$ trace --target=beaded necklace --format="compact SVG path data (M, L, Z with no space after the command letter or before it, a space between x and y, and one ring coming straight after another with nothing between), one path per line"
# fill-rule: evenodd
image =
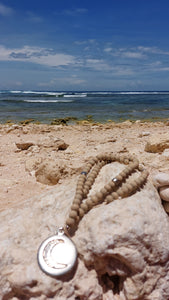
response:
M76 264L77 260L77 251L75 245L69 236L74 234L82 217L91 209L95 206L104 202L106 204L110 203L116 199L123 198L131 195L141 188L147 180L148 175L148 171L139 165L137 158L131 156L110 153L112 154L99 155L89 161L79 176L74 199L70 209L69 215L66 220L65 226L58 229L57 234L46 239L39 248L38 253L38 262L41 269L47 274L53 276L62 276L72 271ZM108 183L99 191L95 193L95 195L88 196L90 190L102 167L107 164L111 163L116 161L127 165L125 169L122 171ZM127 180L136 171L140 173L137 179Z

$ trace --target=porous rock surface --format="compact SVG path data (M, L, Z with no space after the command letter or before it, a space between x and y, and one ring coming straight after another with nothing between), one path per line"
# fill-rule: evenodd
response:
M164 150L169 148L169 137L168 133L166 134L161 135L157 134L155 135L150 137L150 138L147 142L145 146L145 150L146 152L155 153L162 153Z
M165 187L169 186L169 173L159 172L153 176L153 184L158 188Z
M108 205L102 204L92 209L81 221L73 239L77 247L79 255L77 267L74 274L61 280L47 276L39 269L37 261L37 251L40 244L43 240L54 233L57 226L63 225L69 210L74 195L77 178L73 177L72 179L57 186L44 195L28 199L23 206L9 209L0 213L1 224L0 229L0 299L5 300L31 299L46 300L50 299L65 300L110 300L160 300L169 299L169 245L169 219L163 208L157 191L149 181L142 190L127 198L114 201ZM123 168L121 164L115 163L103 168L93 188L93 193L99 189Z
M44 184L53 185L57 184L57 183L61 177L62 177L67 173L65 165L62 161L58 162L54 162L53 160L48 159L44 159L41 164L39 164L36 171L35 172L35 176L37 181L42 183Z

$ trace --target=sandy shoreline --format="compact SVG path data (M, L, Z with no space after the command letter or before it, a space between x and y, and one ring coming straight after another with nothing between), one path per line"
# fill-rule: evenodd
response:
M136 155L139 160L150 172L150 176L158 171L162 171L169 172L169 156L167 151L168 145L167 143L164 151L157 151L153 153L145 150L146 144L152 139L156 138L156 140L169 137L168 128L168 123L160 122L151 123L138 121L134 122L127 121L122 123L92 124L61 126L41 124L40 125L30 124L25 126L16 124L12 125L0 124L0 209L2 210L16 205L20 205L29 198L46 192L54 188L54 185L45 184L38 182L35 173L38 163L48 160L55 165L59 164L65 166L57 184L62 184L63 180L69 180L70 176L75 176L77 177L81 168L89 158L100 153L111 152L129 153ZM16 146L19 144L29 143L33 144L26 150L21 150ZM55 146L63 143L63 141L66 145L65 149L59 148Z

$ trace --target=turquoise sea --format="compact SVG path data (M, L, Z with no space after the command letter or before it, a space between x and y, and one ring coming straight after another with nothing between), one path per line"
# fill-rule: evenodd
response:
M84 92L75 92L25 91L0 91L0 123L3 123L9 120L17 122L32 118L36 121L49 124L52 120L57 118L74 117L80 120L85 119L90 115L92 115L94 121L103 122L110 120L117 122L128 120L164 120L169 119L169 91L160 92L156 91L150 92Z

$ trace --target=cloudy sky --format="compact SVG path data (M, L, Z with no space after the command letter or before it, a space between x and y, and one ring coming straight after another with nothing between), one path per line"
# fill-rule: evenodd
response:
M169 0L106 0L102 1L88 0L50 0L46 1L38 0L0 0L0 89L31 90L77 90L111 91L126 90L169 90Z

